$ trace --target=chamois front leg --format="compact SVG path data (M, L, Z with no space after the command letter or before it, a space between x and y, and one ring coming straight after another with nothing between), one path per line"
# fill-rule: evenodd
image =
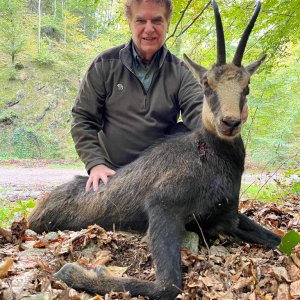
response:
M280 244L281 240L280 236L277 235L270 231L253 221L243 214L239 212L238 217L238 227L234 230L233 235L241 240L246 242L260 244L272 249L276 248Z
M76 263L70 263L63 266L54 276L68 284L71 287L80 290L84 290L94 294L98 294L103 295L112 291L129 291L132 296L136 296L140 295L147 296L151 299L169 300L174 299L182 286L182 275L180 263L180 245L183 226L182 221L168 212L162 212L160 207L149 209L149 241L156 270L156 281L152 282L130 278L112 277L103 265L95 270L87 270Z
M149 243L156 271L156 288L155 299L175 299L179 292L182 286L182 281L181 258L180 249L182 238L184 231L184 225L183 218L177 213L172 211L172 208L167 209L162 207L161 205L156 205L158 206L148 208L149 226L148 230L149 236Z

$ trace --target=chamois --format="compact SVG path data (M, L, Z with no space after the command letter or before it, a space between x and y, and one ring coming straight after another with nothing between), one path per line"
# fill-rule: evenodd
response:
M217 4L212 0L216 23L217 35L217 63L208 71L185 56L186 62L199 79L204 91L204 99L201 128L194 131L169 138L148 150L136 160L120 169L98 193L84 191L87 178L78 176L72 181L60 186L50 193L49 197L38 204L29 217L29 227L37 232L56 230L78 230L94 223L98 224L109 231L114 227L123 230L149 231L149 243L156 271L156 280L152 282L131 278L117 278L109 275L104 266L98 267L95 271L86 269L75 263L67 263L54 275L74 288L94 293L103 294L112 291L129 291L133 296L142 295L147 296L151 299L174 299L182 285L182 275L180 263L180 250L181 240L187 224L192 222L195 216L203 230L210 236L215 236L219 233L224 233L232 236L238 240L260 244L270 248L276 248L280 242L280 237L252 221L244 215L238 212L241 177L244 169L245 149L240 135L241 125L241 112L246 99L250 77L260 65L265 57L246 67L240 65L247 41L262 5L258 2L254 13L241 39L232 63L226 64L225 45L222 23Z

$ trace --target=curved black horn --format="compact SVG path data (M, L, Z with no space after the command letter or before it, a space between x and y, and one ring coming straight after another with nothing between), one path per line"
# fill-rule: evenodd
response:
M211 0L211 3L213 7L214 11L216 27L217 39L217 65L222 65L226 64L226 55L225 44L224 33L221 19L219 11L218 6L215 0Z
M261 2L257 0L256 4L256 8L249 23L246 28L238 45L235 55L233 59L233 64L239 67L240 67L247 42L251 32L253 28L257 18L260 11L261 6Z

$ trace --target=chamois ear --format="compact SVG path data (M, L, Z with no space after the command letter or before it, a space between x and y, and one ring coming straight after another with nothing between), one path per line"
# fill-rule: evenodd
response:
M199 65L194 62L185 54L183 56L185 62L196 78L199 82L200 82L204 75L207 71L207 69Z
M265 59L267 55L265 53L259 60L245 67L245 68L249 73L250 75L254 75L253 74L258 68Z

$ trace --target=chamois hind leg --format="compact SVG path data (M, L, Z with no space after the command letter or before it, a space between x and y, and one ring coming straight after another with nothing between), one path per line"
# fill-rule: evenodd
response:
M281 240L280 236L277 235L266 229L260 225L253 221L243 214L239 213L238 216L238 227L233 230L232 234L241 240L246 242L260 244L272 249L276 248L280 244Z
M149 240L153 258L156 269L156 281L152 282L130 278L122 278L112 277L105 271L105 267L98 267L95 271L87 270L75 263L67 264L60 269L54 276L62 280L70 286L76 289L83 290L93 293L104 294L112 291L129 291L132 296L136 296L140 295L147 296L151 299L169 300L175 298L179 291L182 285L182 278L180 262L180 243L183 225L168 212L163 212L159 207L156 209L150 209L149 218Z

